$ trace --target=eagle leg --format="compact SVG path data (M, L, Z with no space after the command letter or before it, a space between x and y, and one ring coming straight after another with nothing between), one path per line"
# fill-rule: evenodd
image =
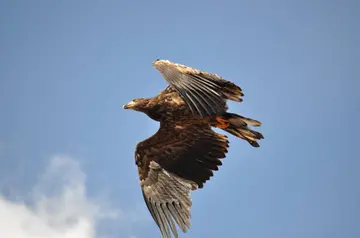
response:
M216 124L216 128L217 127L221 129L224 129L229 127L230 124L229 121L221 117L218 116L215 118L217 122Z

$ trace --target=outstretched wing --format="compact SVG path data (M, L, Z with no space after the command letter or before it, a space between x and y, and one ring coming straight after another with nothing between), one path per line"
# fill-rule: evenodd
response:
M174 174L169 172L164 169L155 161L150 161L150 170L146 179L141 182L142 190L145 202L154 220L160 229L163 237L171 237L169 226L175 237L179 237L175 225L174 220L182 230L185 233L190 226L190 211L192 203L190 199L190 190L198 188L194 182L188 181L179 177Z
M153 62L153 66L157 69L172 87L174 87L181 96L185 102L190 108L193 114L204 117L208 116L219 115L226 111L226 99L241 102L243 94L241 88L233 83L226 80L215 74L212 74L188 67L184 65L178 64L165 60L157 60Z
M228 141L226 136L216 133L207 125L192 125L173 127L168 127L161 125L159 131L152 137L138 144L136 151L136 160L139 170L142 190L146 204L154 220L159 227L163 237L171 237L170 229L176 238L178 236L175 222L184 233L190 228L191 206L190 191L203 187L204 183L209 179L222 163L220 159L225 158L228 146Z

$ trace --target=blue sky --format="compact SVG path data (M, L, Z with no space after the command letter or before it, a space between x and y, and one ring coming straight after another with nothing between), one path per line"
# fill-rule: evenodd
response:
M146 208L142 197L133 156L136 143L152 135L159 125L142 114L121 109L123 104L137 97L152 97L166 87L166 82L150 63L157 58L166 59L220 75L240 85L245 93L244 102L240 104L230 103L231 111L260 120L263 124L260 130L265 136L260 148L252 148L246 142L230 137L231 147L222 167L204 188L192 193L192 229L180 237L241 237L252 238L275 237L300 237L360 237L360 187L358 134L360 117L359 74L360 64L359 1L184 1L178 2L148 1L19 1L0 1L0 220L10 223L0 228L1 237L35 237L35 230L46 237L123 237L128 238L159 237L159 232ZM48 220L57 219L54 225L49 225Z

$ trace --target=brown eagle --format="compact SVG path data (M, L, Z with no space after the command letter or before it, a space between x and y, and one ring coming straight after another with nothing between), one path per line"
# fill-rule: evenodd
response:
M169 86L153 98L143 98L135 99L122 107L126 109L132 109L144 113L154 120L160 122L160 128L153 136L137 144L135 154L135 160L138 170L143 196L148 209L160 230L163 237L171 237L171 230L175 237L178 237L176 223L184 233L190 228L191 206L190 191L203 187L205 183L222 164L221 159L225 158L229 144L226 136L213 131L212 127L219 128L237 137L245 140L254 147L259 147L257 140L264 139L262 134L249 128L249 126L260 126L261 122L232 113L227 112L227 100L241 102L243 94L241 88L233 83L226 80L217 75L201 71L165 60L156 60L152 64L168 82Z

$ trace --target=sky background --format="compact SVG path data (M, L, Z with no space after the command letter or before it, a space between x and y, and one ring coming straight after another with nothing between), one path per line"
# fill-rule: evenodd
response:
M122 105L137 97L153 97L168 85L150 63L157 58L166 59L220 75L242 87L245 94L243 103L230 103L230 111L262 121L260 130L265 136L260 148L253 148L243 141L230 136L231 147L222 167L204 188L192 193L192 229L179 237L306 238L310 237L351 238L360 237L360 150L358 145L360 129L360 64L359 1L148 1L34 1L2 0L0 4L0 219L0 237L15 238L132 238L161 237L144 203L134 160L135 145L156 132L158 124L140 113L121 109Z

